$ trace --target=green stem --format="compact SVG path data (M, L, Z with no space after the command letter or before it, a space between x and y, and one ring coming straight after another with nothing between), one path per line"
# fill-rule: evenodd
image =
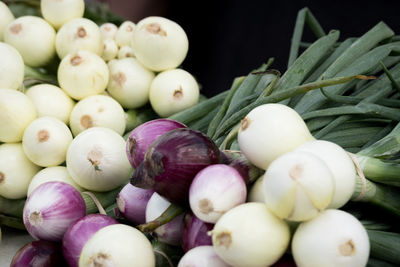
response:
M22 218L18 218L10 216L8 216L0 214L0 225L1 225L13 228L15 229L26 230L25 226L22 220Z
M152 221L137 226L137 228L141 231L145 233L149 233L154 231L157 228L169 222L181 214L185 211L182 207L172 204L171 204L161 215Z

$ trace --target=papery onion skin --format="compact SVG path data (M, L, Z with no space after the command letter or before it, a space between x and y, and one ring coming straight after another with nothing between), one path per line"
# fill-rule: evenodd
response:
M191 212L187 212L184 217L183 233L182 240L182 247L185 253L186 252L195 247L199 246L208 245L212 245L212 240L210 235L207 233L212 230L215 224L204 222L197 217Z
M62 243L62 249L63 255L65 259L68 263L70 267L78 267L79 260L80 254L84 245L90 238L94 234L100 229L106 226L119 223L116 220L106 215L100 214L89 214L79 219L69 226L63 238Z

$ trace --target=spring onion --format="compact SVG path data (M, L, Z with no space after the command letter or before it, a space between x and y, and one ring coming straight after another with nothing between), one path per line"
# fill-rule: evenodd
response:
M12 260L9 267L18 267L33 266L38 265L47 267L48 266L63 266L63 259L62 255L61 248L58 243L42 240L36 240L30 242L26 244L17 251Z
M115 40L118 46L118 47L129 46L131 45L131 40L133 39L133 35L135 27L135 23L131 22L133 21L126 20L119 26L117 31L115 35Z
M120 47L118 51L117 56L118 59L122 59L131 57L135 57L134 52L131 46L125 45L121 47Z
M9 8L4 2L0 2L0 41L2 42L3 40L4 32L6 29L9 23L11 23L15 18L13 14Z
M85 6L85 2L82 0L63 0L59 1L45 0L40 0L40 7L41 13L45 20L49 22L55 29L59 29L63 25L73 19L82 17L84 13Z
M211 236L207 233L212 230L215 224L210 223L206 223L197 217L191 212L187 212L184 216L182 235L182 247L185 253L186 252L195 247L205 245L212 245Z
M229 267L230 265L225 262L216 254L214 249L213 246L209 245L210 246L199 246L192 249L185 253L179 262L178 267L194 266L201 267L211 266L220 267Z
M1 60L0 65L0 88L18 89L21 88L24 77L24 62L22 57L18 51L12 46L6 43L0 42L0 56ZM0 34L1 36L1 29Z
M116 33L118 29L118 25L117 27L114 23L108 22L107 22L100 25L100 30L103 40L109 39L113 39L114 40Z
M103 50L102 57L106 62L111 61L111 60L116 58L119 52L118 47L116 43L113 39L104 39L103 42Z

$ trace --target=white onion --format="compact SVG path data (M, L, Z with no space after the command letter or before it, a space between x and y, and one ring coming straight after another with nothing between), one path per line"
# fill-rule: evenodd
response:
M70 130L67 125L58 119L51 117L40 117L32 122L25 130L22 141L24 152L31 161L36 164L43 167L55 166L59 165L65 161L67 150L73 138Z
M119 52L118 47L114 39L104 39L103 42L103 49L102 58L107 62L111 60L116 58Z
M240 149L249 161L256 166L262 169L266 170L269 164L275 159L285 153L293 150L303 143L314 140L305 123L297 112L286 105L272 103L274 104L265 104L257 107L248 113L246 117L242 120L237 139Z
M135 28L132 42L132 46L136 57L144 66L154 71L163 71L169 69L173 69L177 67L182 63L186 56L188 51L188 39L186 33L179 24L166 18L154 16L150 16L145 18L138 22Z
M108 22L100 25L100 30L103 40L108 39L114 39L116 34L118 30L118 26L115 25L115 24Z
M19 91L11 89L0 89L0 142L20 142L22 139L24 130L33 120L37 118L37 113L34 105L30 99L26 95Z
M4 34L4 41L17 49L23 58L25 64L34 67L45 66L55 55L55 45L56 33L53 27L46 21L43 18L34 16L21 16L9 24Z
M221 259L215 252L213 246L199 246L191 249L184 254L178 263L178 267L228 267L230 266Z
M60 63L58 70L58 81L62 89L73 99L80 100L87 96L99 94L105 91L109 77L109 71L107 65L101 57L91 52L83 50L72 54L68 54Z
M156 76L151 84L149 95L149 99L152 107L157 114L162 117L167 117L173 114L193 106L198 103L200 93L198 84L194 77L188 72L182 69L175 69L162 72Z
M294 234L292 242L292 252L297 266L302 267L318 267L322 266L333 267L341 266L346 267L362 267L366 265L369 258L370 248L369 238L367 232L361 223L352 215L344 211L335 209L330 209L323 212L317 217L309 221L301 223Z
M135 24L131 21L124 21L118 28L118 29L115 36L115 40L118 46L121 47L126 46L130 46L133 38L134 28L135 30Z
M6 4L1 1L0 2L0 41L3 41L3 38L4 32L6 29L9 23L11 23L15 18L13 14Z
M256 202L265 203L264 190L262 185L263 183L263 177L265 176L261 176L252 184L247 198L247 202Z
M144 234L135 228L124 224L116 224L104 227L96 232L87 242L83 247L79 261L79 267L106 266L130 267L133 265L143 267L155 267L155 258L151 244Z
M39 84L29 88L25 93L31 100L35 106L39 117L48 116L54 117L60 120L65 123L69 123L69 119L70 115L75 103L62 89L54 85L48 84Z
M21 88L23 84L24 74L24 62L19 52L12 46L6 43L0 42L0 88L4 88L17 89Z
M284 253L289 245L290 235L288 224L271 213L264 203L251 202L240 205L230 210L219 219L212 230L212 242L217 255L230 265L241 267L265 266L269 266L276 262Z
M121 185L129 179L132 168L129 162L125 151L126 143L122 136L121 136L113 130L103 127L93 127L82 132L74 138L69 147L67 153L66 165L69 173L75 182L84 188L95 191L108 191L116 188Z
M78 135L81 132L91 127L99 126L109 128L117 132L118 134L123 135L126 126L125 113L123 109L119 103L110 96L100 95L92 95L94 96L89 96L81 100L76 104L71 113L70 120L70 125L72 132L74 136Z
M149 92L151 83L155 76L155 74L138 63L137 59L131 58L125 58L127 59L114 60L108 64L110 73L110 77L107 89L110 95L120 103L124 108L129 109L141 107L147 103L149 99Z
M134 54L134 53L133 49L129 46L125 45L127 46L124 46L120 47L119 52L118 50L117 58L120 59L131 57L135 57Z
M41 13L45 20L49 22L55 29L58 29L67 22L75 18L80 18L84 15L85 4L84 0L40 0Z
M57 53L60 59L62 59L69 54L74 53L80 50L86 50L101 56L103 49L103 45L101 33L98 25L92 21L88 19L84 18L75 18L66 23L61 27L57 33L55 44Z
M40 169L40 167L31 162L26 156L23 150L21 143L13 143L7 144L0 144L0 196L10 199L18 199L26 197L29 184L34 176Z

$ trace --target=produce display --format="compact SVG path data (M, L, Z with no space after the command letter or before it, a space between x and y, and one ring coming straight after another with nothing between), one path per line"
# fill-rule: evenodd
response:
M208 99L201 94L201 81L182 67L189 48L189 40L182 25L164 17L150 16L136 22L125 20L111 13L106 6L95 2L36 0L0 2L0 158L0 234L12 227L25 232L35 240L21 247L10 262L11 267L26 266L179 266L297 266L301 267L348 266L400 266L400 229L396 222L400 215L400 53L400 38L382 21L361 36L341 40L339 30L325 31L307 7L299 10L294 30L287 69L283 72L273 69L273 57L244 76L234 77L230 88ZM303 27L310 27L317 39L312 43L302 42Z

